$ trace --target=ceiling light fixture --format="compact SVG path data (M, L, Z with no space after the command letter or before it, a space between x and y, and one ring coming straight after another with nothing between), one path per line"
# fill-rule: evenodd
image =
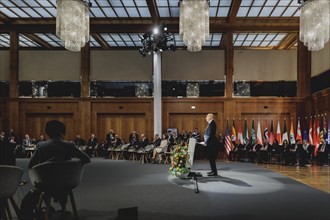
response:
M187 46L188 51L195 52L202 50L202 46L205 42L206 39L209 35L209 0L181 0L179 4L180 4L180 11L179 34L182 36L184 44Z
M300 18L300 39L304 44L311 51L316 51L321 50L324 46L329 40L330 36L330 0L298 0L299 7L301 11Z
M91 3L83 0L57 0L57 5L56 28L56 34L64 43L67 50L76 52L80 51L83 46L89 41L89 7L91 7Z

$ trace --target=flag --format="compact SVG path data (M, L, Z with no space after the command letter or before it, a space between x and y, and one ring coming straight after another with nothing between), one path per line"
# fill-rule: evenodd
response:
M312 115L310 119L309 134L309 139L308 140L310 145L314 145L313 136L313 122Z
M280 120L278 119L277 131L276 135L276 139L279 145L282 145L282 139L280 125Z
M269 140L268 127L268 123L266 118L265 123L264 136L265 139L268 140Z
M252 121L251 137L251 143L253 146L256 142L256 136L254 126L254 118Z
M282 141L286 140L289 141L288 138L288 134L286 126L286 119L284 119L284 126L282 138Z
M323 140L324 138L324 143L328 142L327 141L327 126L326 122L327 124L326 115L325 113L323 120L323 133L324 137Z
M321 143L321 140L324 140L324 121L325 123L324 117L322 117L323 121L323 123L320 123L320 130L319 135L320 139L319 143Z
M242 131L241 124L241 120L239 120L238 131L238 144L242 144L243 146L244 142Z
M290 144L295 144L296 142L295 138L294 135L295 137L294 132L293 124L293 120L291 117L291 121L290 125L291 123L290 128Z
M330 116L329 118L328 124L327 137L327 144L330 144Z
M308 141L308 137L307 124L307 117L305 117L304 129L303 134L303 140Z
M318 146L317 129L317 119L315 115L313 126L313 142L315 147L315 151L317 151Z
M300 118L298 118L297 127L297 131L296 140L301 140L302 142L302 137L300 123Z
M225 142L225 148L227 155L229 155L229 151L230 152L232 148L231 137L230 137L231 135L228 124L228 119L227 121L226 129Z
M320 127L319 118L316 118L315 116L314 127L315 128L314 135L314 144L315 148L314 155L315 156L317 155L318 149L320 142Z
M243 134L244 144L248 143L245 141L249 139L248 129L247 126L247 122L245 118L244 129L244 133Z
M237 140L236 135L236 131L234 122L234 118L233 121L231 136L231 141L236 142Z
M261 130L260 125L260 120L258 120L257 131L257 142L258 144L263 145L262 138Z
M269 142L272 146L274 142L274 135L273 124L273 120L272 118L271 123L270 131Z

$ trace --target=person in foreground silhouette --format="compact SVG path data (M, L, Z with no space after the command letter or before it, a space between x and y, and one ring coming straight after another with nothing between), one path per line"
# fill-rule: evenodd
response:
M208 172L208 176L218 176L216 164L216 159L218 152L217 142L216 133L216 124L214 120L214 115L211 113L210 113L206 115L207 126L204 133L204 143L205 141L207 155L210 163L211 168L211 172Z
M55 120L51 120L46 123L45 130L50 139L46 141L40 142L37 145L37 149L31 158L28 165L29 169L38 164L46 162L50 162L71 160L73 158L78 158L84 164L89 163L90 159L87 154L79 150L77 146L72 142L66 141L63 139L66 132L65 126L62 122ZM54 196L54 200L59 201L62 208L63 215L66 211L66 207L67 197L68 196L58 195Z

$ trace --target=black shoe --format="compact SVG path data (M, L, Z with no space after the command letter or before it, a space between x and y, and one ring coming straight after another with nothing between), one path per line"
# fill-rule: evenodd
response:
M209 176L218 176L218 174L213 172L212 172L207 175Z
M212 171L206 173L208 174L208 175L214 172Z

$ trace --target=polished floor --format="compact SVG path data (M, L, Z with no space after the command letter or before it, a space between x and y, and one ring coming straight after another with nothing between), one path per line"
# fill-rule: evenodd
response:
M321 190L330 194L330 167L328 166L322 166L314 165L307 167L292 166L288 166L273 164L258 164L258 165L268 169L286 176L297 181L317 189Z

